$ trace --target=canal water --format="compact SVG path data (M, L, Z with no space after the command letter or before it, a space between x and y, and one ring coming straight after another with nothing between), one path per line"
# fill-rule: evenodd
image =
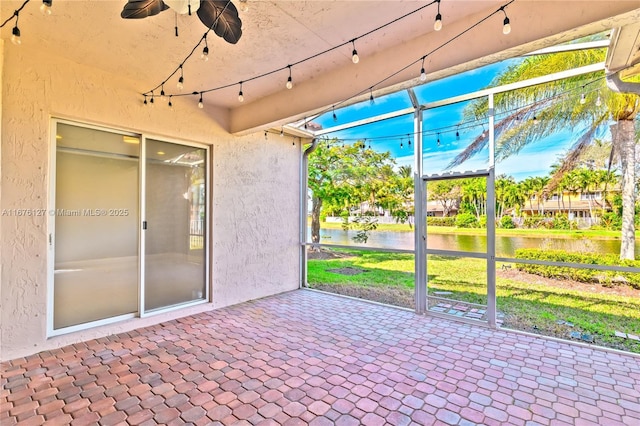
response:
M533 248L549 250L563 250L571 252L595 252L603 254L620 254L620 240L580 239L519 237L509 236L496 236L496 256L501 257L514 257L515 250L522 248ZM414 232L398 232L374 231L369 233L369 238L367 244L355 243L352 238L357 234L352 230L346 231L338 229L321 229L321 243L341 245L359 245L374 248L414 249ZM437 249L476 252L486 252L486 236L472 235L442 234L427 234L427 247L431 249ZM636 253L640 253L640 241L636 240ZM309 230L308 241L311 239Z

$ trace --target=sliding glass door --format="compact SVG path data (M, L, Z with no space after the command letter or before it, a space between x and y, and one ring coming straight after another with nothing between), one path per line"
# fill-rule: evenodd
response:
M146 176L144 237L145 241L144 276L146 285L144 295L144 311L151 311L193 301L202 300L206 297L205 227L206 211L206 149L159 141L147 138L146 147L145 178Z
M208 148L144 138L140 135L82 126L65 122L56 122L54 128L56 134L52 198L56 202L49 211L50 217L52 265L49 334L56 334L85 328L183 305L207 300L208 271L206 258L207 236L207 180Z
M53 293L53 329L59 329L138 312L139 168L139 138L135 136L58 123L56 133L55 168L55 208L48 211L55 219L55 227L50 242L54 244L55 255Z

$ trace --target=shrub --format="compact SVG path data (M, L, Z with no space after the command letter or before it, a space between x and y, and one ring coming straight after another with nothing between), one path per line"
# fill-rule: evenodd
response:
M588 283L600 283L607 286L624 282L636 289L640 289L640 274L631 272L606 271L568 267L524 264L516 263L516 269L526 272L550 278L568 279ZM514 254L517 259L539 260L545 261L575 263L597 265L620 266L640 268L640 260L620 260L618 256L613 254L583 253L576 253L557 250L520 249Z
M601 223L604 229L611 230L621 230L622 224L622 219L619 215L614 212L605 212L602 216Z
M455 226L456 217L433 217L429 216L431 217L427 217L427 225L430 226L447 226L451 227Z
M480 228L486 228L487 219L486 215L481 215L478 221L478 224Z
M524 218L523 227L525 228L536 229L540 228L544 228L545 218L541 216L528 216Z
M571 221L569 221L568 216L563 214L559 215L557 215L553 217L552 224L553 229L558 229L567 230L571 229L572 225Z
M478 220L475 215L468 213L461 213L456 216L455 223L456 227L463 228L475 228L479 226Z
M516 227L511 216L503 216L500 220L500 227L506 229L513 229Z

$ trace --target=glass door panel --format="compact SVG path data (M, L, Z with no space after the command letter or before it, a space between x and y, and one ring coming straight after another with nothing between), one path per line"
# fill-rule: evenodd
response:
M144 233L145 245L144 274L144 306L146 312L207 298L206 289L206 197L207 191L205 178L207 150L200 148L147 139L145 169L146 184L145 195L145 227Z
M138 312L138 234L139 138L110 132L58 123L56 137L55 241L53 330Z

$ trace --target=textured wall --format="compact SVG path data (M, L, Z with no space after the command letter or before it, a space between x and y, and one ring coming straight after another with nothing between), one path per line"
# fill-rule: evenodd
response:
M47 209L49 199L49 160L51 148L50 116L210 144L213 152L212 209L212 259L213 303L147 318L132 320L57 337L46 339L49 247L47 241L48 225L46 216L19 217L8 215L0 216L2 273L1 288L0 358L9 359L70 343L126 330L195 312L231 304L297 288L298 282L298 193L299 145L292 146L290 138L273 137L266 141L262 133L236 138L222 130L216 123L228 120L226 111L209 108L198 110L193 99L175 99L175 112L158 104L153 108L143 107L138 92L144 87L114 75L47 55L24 43L19 47L8 44L3 48L1 187L0 209Z

